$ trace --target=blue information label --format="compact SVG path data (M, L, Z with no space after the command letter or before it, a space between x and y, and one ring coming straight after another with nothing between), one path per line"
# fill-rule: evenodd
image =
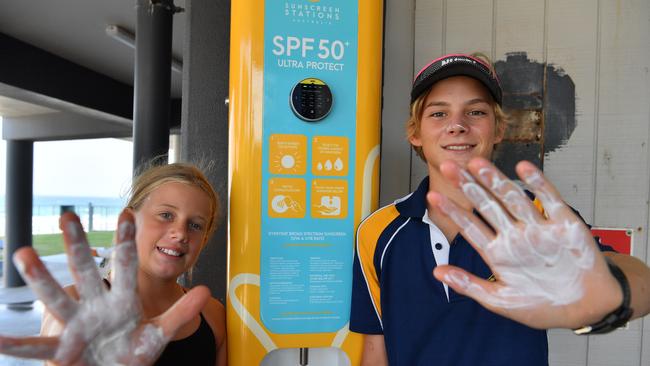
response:
M264 32L264 79L262 152L261 275L261 319L266 327L278 334L334 332L340 330L349 320L354 234L354 173L355 169L358 6L357 0L291 0L287 1L266 1Z

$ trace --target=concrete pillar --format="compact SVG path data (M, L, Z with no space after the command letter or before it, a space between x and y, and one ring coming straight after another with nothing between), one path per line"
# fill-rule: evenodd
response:
M6 144L6 194L5 199L6 206L5 210L6 219L3 272L4 287L18 287L26 285L16 269L12 260L13 253L18 249L24 246L32 246L32 211L33 189L33 141L21 140L8 140Z
M156 2L148 0L136 0L136 7L137 18L136 31L134 98L133 127L134 171L142 163L167 154L169 146L171 69L172 19L173 15L176 10L172 0L161 0Z
M227 266L228 150L228 109L224 102L228 95L229 64L230 10L230 0L216 0L212 1L186 1L186 27L183 57L183 96L181 120L181 160L196 163L211 163L212 167L205 172L221 199L221 210L217 229L210 241L203 251L193 271L192 279L185 284L205 284L212 290L212 294L225 303Z

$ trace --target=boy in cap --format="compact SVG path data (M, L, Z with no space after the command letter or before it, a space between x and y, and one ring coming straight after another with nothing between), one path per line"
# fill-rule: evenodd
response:
M360 226L357 233L350 330L365 334L362 365L549 365L546 329L555 327L580 328L577 332L585 334L605 333L625 324L630 318L646 315L650 310L648 288L650 269L637 259L612 252L610 248L595 243L588 229L532 164L524 162L518 165L517 172L538 198L507 179L489 162L494 146L502 140L506 125L506 116L501 109L502 91L492 65L481 56L453 54L436 59L422 69L415 78L411 94L411 109L406 136L417 154L426 162L429 174L413 193L373 213ZM480 216L470 213L475 206Z

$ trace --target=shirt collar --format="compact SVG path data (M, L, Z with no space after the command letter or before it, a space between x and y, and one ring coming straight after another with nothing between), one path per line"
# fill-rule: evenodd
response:
M429 190L429 177L427 176L422 181L414 192L405 198L401 200L396 201L395 205L400 215L407 217L419 218L420 219L424 216L427 208L426 196Z

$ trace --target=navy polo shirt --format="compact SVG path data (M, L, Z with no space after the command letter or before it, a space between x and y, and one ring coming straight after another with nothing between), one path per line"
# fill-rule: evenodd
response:
M390 365L452 365L465 366L527 365L531 366L548 365L547 331L533 329L488 311L472 299L456 293L434 277L431 273L437 264L453 264L485 279L491 277L491 272L480 256L460 234L450 244L436 226L428 219L425 197L430 183L427 177L411 195L377 211L367 218L358 229L354 266L350 329L355 332L366 334L383 334Z

